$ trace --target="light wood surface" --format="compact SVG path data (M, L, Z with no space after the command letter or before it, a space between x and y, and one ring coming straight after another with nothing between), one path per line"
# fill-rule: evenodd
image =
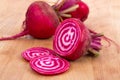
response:
M52 49L52 38L46 40L28 39L24 37L16 40L2 41L0 41L0 80L120 80L120 53L118 53L116 47L112 43L110 47L107 47L103 46L102 50L100 52L100 56L93 58L85 56L84 56L77 60L69 63L71 63L71 65L70 70L62 74L53 76L45 76L38 74L32 70L31 69L28 62L25 61L21 56L21 52L28 48L39 46L50 48ZM90 13L89 17L85 23L88 27L98 32L104 33L106 36L114 40L115 41L120 45L120 0L82 0L84 1L89 5L90 9ZM25 17L25 13L28 7L31 2L36 1L34 0L1 0L0 3L0 37L5 36L9 36L20 32L22 28L21 27L23 20L24 22ZM51 5L58 0L43 0L49 3ZM102 45L107 45L107 44L104 40Z

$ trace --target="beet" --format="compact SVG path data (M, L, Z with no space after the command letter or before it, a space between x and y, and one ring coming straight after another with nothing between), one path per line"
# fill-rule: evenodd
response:
M43 56L35 58L30 61L30 65L32 69L41 74L46 75L53 75L62 73L68 70L70 66L70 63L66 60L56 56L52 56L48 55L50 56Z
M27 11L26 14L26 18L24 22L23 23L23 24L25 27L23 31L18 34L15 35L10 37L4 37L0 39L1 40L6 40L15 39L28 34L35 38L37 38L42 39L52 37L50 36L54 35L54 33L59 23L59 19L56 13L52 7L48 4L45 2L41 1L38 1L34 2L29 6Z
M52 55L56 55L57 56L55 52L52 50L47 48L39 47L35 47L28 49L23 52L22 53L22 57L24 57L24 60L25 58L28 62L29 61L34 58L40 56L44 56L48 55L46 56Z
M89 9L88 5L84 2L80 0L62 0L60 4L60 1L57 5L57 3L53 6L56 6L54 8L58 14L58 15L62 17L62 19L73 18L77 18L81 20L81 21L85 21L87 18L89 13Z
M79 8L78 8L74 11L70 13L72 16L72 17L80 19L81 21L85 21L88 17L89 12L89 8L87 4L82 1L75 3L79 5Z
M69 60L75 60L79 58L83 55L87 53L87 52L91 53L95 55L98 54L98 53L101 48L101 36L103 35L98 35L97 33L93 33L89 31L89 29L78 19L74 18L70 18L65 20L58 26L58 27L55 33L53 44L53 49L54 49L56 53L65 58Z

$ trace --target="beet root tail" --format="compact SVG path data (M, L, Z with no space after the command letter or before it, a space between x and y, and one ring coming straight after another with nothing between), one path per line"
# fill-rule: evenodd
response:
M24 36L28 34L28 31L27 30L23 30L23 31L15 35L8 37L4 37L0 38L0 41L9 40L17 39L18 38Z

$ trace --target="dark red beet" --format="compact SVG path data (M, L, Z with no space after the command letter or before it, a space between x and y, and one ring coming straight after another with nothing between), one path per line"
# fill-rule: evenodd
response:
M26 14L26 28L29 29L29 34L36 38L47 38L51 37L54 33L59 23L59 20L55 12L51 6L44 2L39 1L34 3L28 8L28 10Z
M96 33L89 32L89 28L88 30L87 28L79 19L71 18L69 19L67 19L62 22L58 27L55 33L53 44L53 48L56 52L57 53L61 56L70 60L75 60L79 58L83 55L87 53L87 52L91 53L95 55L98 54L98 53L101 48L101 36L103 35L99 35Z
M78 8L74 11L69 14L71 14L73 18L77 18L81 20L81 21L85 21L87 18L89 13L89 9L87 5L88 4L86 4L82 1L75 3L79 5L79 8Z
M62 0L64 1L60 1L62 2L58 4L57 3L58 7L57 6L54 8L58 10L55 10L59 13L57 14L63 18L61 19L73 18L77 18L81 20L81 21L85 21L87 19L89 12L89 8L87 4L80 0ZM60 8L59 6L60 4Z
M34 58L39 56L43 56L56 55L57 56L55 52L52 50L47 48L39 47L34 47L29 49L28 49L23 52L22 53L22 58L23 56L25 60L26 59L28 61L32 60Z
M52 56L48 55L50 56L43 56L35 58L30 61L30 65L32 69L41 74L46 75L53 75L62 73L68 70L70 66L70 63L66 60L56 56Z
M45 2L41 1L37 1L33 3L29 6L29 7L26 13L26 18L23 24L25 26L24 30L20 33L16 35L9 37L4 37L0 39L1 40L6 40L15 39L28 34L35 38L39 38L39 39L43 38L47 38L51 37L54 33L56 29L57 25L58 27L59 21L58 16L57 16L55 11L54 10L50 5Z

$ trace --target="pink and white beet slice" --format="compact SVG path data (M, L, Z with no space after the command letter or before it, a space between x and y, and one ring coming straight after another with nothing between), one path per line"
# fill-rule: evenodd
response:
M52 50L47 48L39 47L35 47L28 49L23 52L22 53L22 57L28 61L29 61L34 58L40 56L44 56L49 55L47 56L52 55L56 55L56 53Z
M50 56L45 56L37 57L31 60L30 63L31 68L40 74L47 75L52 75L59 74L65 72L69 69L70 65L70 63L66 60L57 56L52 56L48 55Z

